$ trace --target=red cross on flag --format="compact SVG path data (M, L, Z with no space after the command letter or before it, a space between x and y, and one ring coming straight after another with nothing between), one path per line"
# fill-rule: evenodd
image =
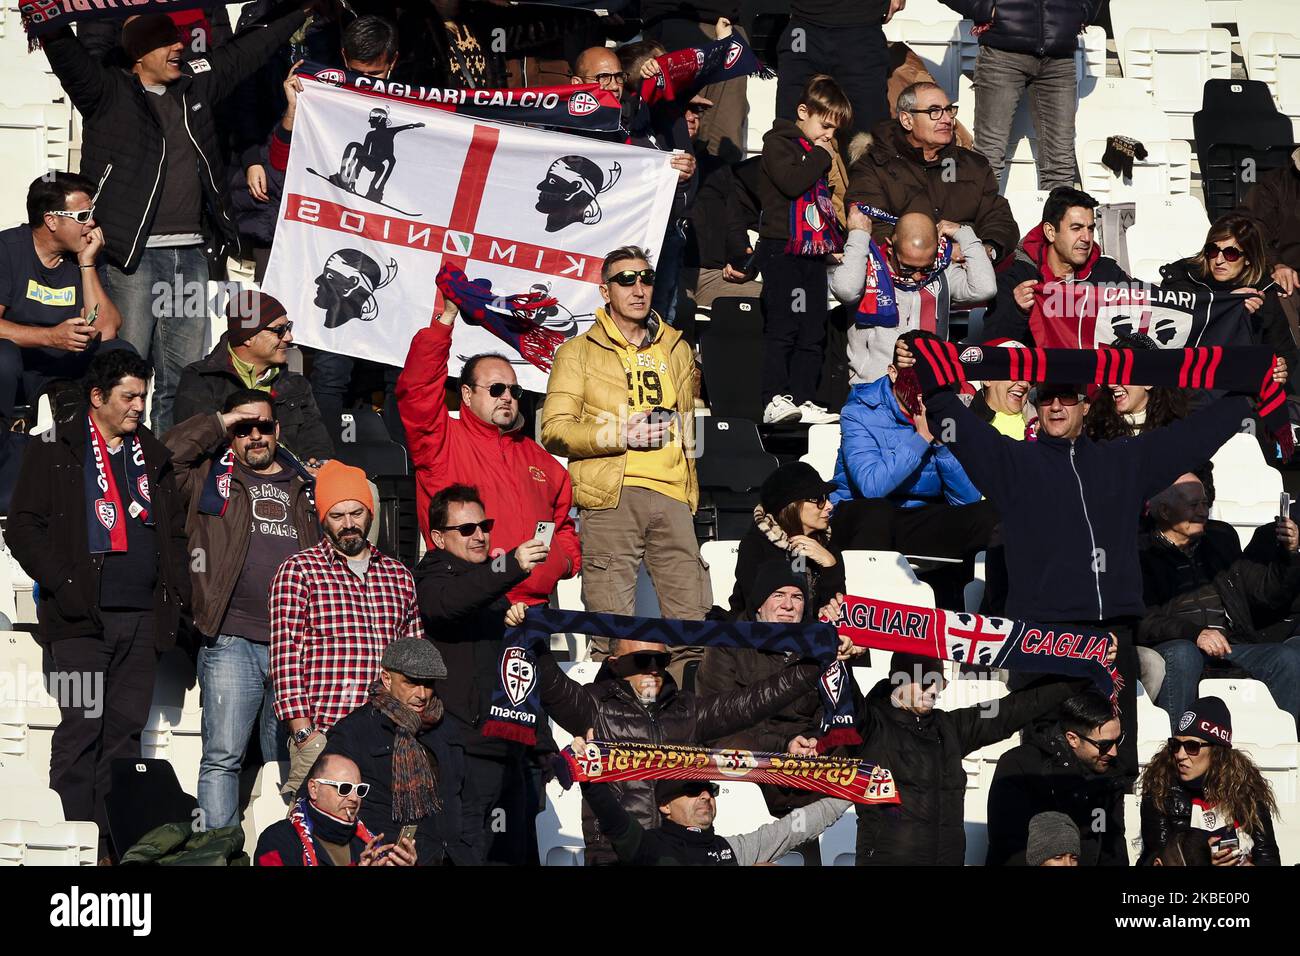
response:
M666 153L568 134L482 121L405 101L383 100L323 83L305 82L298 106L275 239L263 289L282 301L295 321L294 336L298 344L401 366L411 340L442 308L434 278L445 260L462 269L471 280L486 280L500 296L543 291L558 302L533 317L570 338L588 329L601 300L598 289L601 260L612 249L631 243L657 253L664 234L677 180ZM501 340L481 327L458 321L448 371L456 376L465 358L482 351L512 352ZM516 354L509 354L523 387L543 392L547 375Z

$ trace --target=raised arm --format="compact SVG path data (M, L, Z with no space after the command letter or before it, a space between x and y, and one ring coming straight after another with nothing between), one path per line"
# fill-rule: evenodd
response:
M851 805L851 801L827 797L796 809L783 818L764 825L749 833L726 837L736 856L738 866L749 866L775 862L802 843L816 839L840 817Z

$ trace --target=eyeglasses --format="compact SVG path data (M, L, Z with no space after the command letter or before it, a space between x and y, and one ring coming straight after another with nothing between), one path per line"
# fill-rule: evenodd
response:
M1057 393L1037 394L1034 401L1035 405L1046 406L1050 406L1054 401L1058 401L1064 407L1072 407L1078 405L1081 400L1081 396L1077 393Z
M890 258L891 271L897 276L914 279L925 277L934 269L933 263L922 267L915 267L901 263L891 247Z
M93 218L95 208L93 204L92 206L86 209L78 210L53 210L47 211L47 214L70 219L78 224L85 225Z
M663 652L635 652L630 654L621 655L618 659L616 669L626 673L665 671L671 660L671 655Z
M487 385L471 384L470 388L481 388L487 390L492 398L500 398L508 391L514 400L519 401L522 397L524 390L519 384L509 384L501 382L497 382Z
M814 498L806 498L801 500L804 502L813 504L818 508L824 508L829 499L824 494Z
M624 287L633 287L639 278L647 286L653 286L655 282L655 271L651 268L640 270L625 270L608 277L607 282L611 282Z
M1117 749L1125 739L1126 735L1122 733L1118 738L1111 740L1095 740L1089 737L1083 735L1079 735L1080 739L1086 741L1098 750L1099 754L1105 755L1113 749Z
M343 782L331 780L323 778L313 778L313 782L320 784L331 786L337 789L340 797L347 797L353 794L354 791L359 798L365 798L369 792L370 784L366 783L355 784L350 782Z
M1220 246L1213 242L1207 242L1203 249L1203 253L1208 260L1213 260L1221 254L1225 261L1231 263L1235 263L1245 255L1243 250L1234 246Z
M1210 745L1205 742L1197 740L1182 740L1172 737L1168 739L1168 748L1170 753L1176 756L1181 749L1190 757L1197 757L1203 748Z
M689 781L682 786L680 794L690 798L696 798L707 792L711 796L716 796L720 788L716 784L711 781Z
M231 431L235 437L244 438L249 437L255 429L263 436L274 435L276 428L276 422L272 420L257 420L255 421L242 421L232 426Z
M950 118L955 118L958 112L958 104L951 104L947 106L940 106L936 105L925 109L910 109L904 111L910 113L927 115L931 121L937 122L941 115L945 115Z
M460 524L453 526L444 526L439 529L445 532L454 531L458 532L461 536L468 538L474 534L476 529L481 529L484 534L490 533L495 523L494 519L489 518L479 522L469 522Z
M269 326L260 331L269 332L275 335L278 340L282 340L286 334L291 333L294 323L291 321L286 321L283 325Z
M603 72L590 76L583 76L579 74L574 74L574 77L585 82L594 82L603 87L617 83L620 84L625 82L626 74L622 72Z

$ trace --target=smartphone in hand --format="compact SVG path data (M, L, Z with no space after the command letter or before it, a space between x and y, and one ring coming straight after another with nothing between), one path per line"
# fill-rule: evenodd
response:
M556 525L554 521L538 521L536 527L533 537L543 542L549 548L551 545Z

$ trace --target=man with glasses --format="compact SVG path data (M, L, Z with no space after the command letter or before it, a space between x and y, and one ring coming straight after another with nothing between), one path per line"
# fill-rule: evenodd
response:
M1137 631L1138 644L1156 649L1164 660L1166 672L1157 703L1171 714L1184 714L1196 700L1203 671L1215 661L1235 665L1266 685L1278 707L1300 720L1300 636L1273 643L1259 631L1261 626L1287 610L1300 587L1297 524L1288 516L1276 518L1272 553L1263 561L1242 558L1238 537L1230 527L1209 523L1209 502L1202 478L1193 472L1181 475L1170 487L1151 498L1148 507L1153 529L1139 551L1148 610Z
M448 669L438 649L425 638L402 638L385 647L378 677L367 689L368 701L333 725L324 755L337 754L350 758L360 770L360 779L369 792L358 819L373 833L385 835L393 843L400 833L412 833L418 865L440 865L448 856L459 865L474 865L481 862L465 854L454 843L460 820L455 816L458 786L463 774L458 754L451 753L444 705L436 688L448 677Z
M571 83L575 85L593 83L598 84L602 90L613 92L622 98L626 81L626 77L617 54L607 46L586 48L575 60Z
M312 499L311 476L279 443L280 428L271 396L262 390L242 388L229 394L218 413L200 413L175 425L165 438L176 471L178 488L187 505L195 627L203 639L196 671L203 695L202 748L197 797L208 827L216 829L240 822L238 783L245 753L255 732L263 763L278 759L282 744L274 711L270 667L270 623L267 596L275 571L291 555L320 541L320 526Z
M278 820L261 833L253 857L255 866L413 866L417 860L414 841L389 832L372 833L359 818L371 785L362 782L358 766L353 760L338 754L321 755L309 770L306 795L296 802L288 819Z
M1028 732L1025 742L1000 756L988 796L988 852L985 865L1023 864L1032 819L1042 812L1061 812L1070 818L1080 831L1079 865L1087 866L1128 866L1123 814L1124 789L1115 767L1124 734L1109 700L1092 690L1073 696L1062 703L1056 721L1041 731Z
M1008 203L1000 194L998 182L984 156L955 144L957 106L940 86L931 82L917 82L906 87L897 98L897 120L885 119L874 125L872 145L851 165L846 202L868 204L898 217L909 212L924 212L937 222L945 220L972 227L995 264L1014 250L1021 235ZM873 223L873 233L879 242L890 234L890 227L881 221Z
M429 523L432 497L452 484L476 487L486 513L495 520L494 545L509 551L536 537L540 522L554 526L549 551L510 591L510 600L534 605L547 603L559 580L572 577L580 571L581 557L577 531L569 514L574 494L565 467L523 431L524 419L519 403L524 395L511 362L497 353L482 353L466 358L460 373L458 418L451 415L447 402L448 364L458 310L450 300L444 298L442 313L414 337L396 385L397 402L416 478L416 511L427 548L438 547Z
M231 394L248 388L263 391L272 404L280 431L278 442L307 464L313 472L333 454L333 445L306 378L288 368L288 351L293 344L292 324L282 303L268 294L246 289L231 295L226 307L227 330L206 358L185 368L174 406L176 421L217 413Z
M652 579L664 618L702 620L712 603L709 576L700 556L692 518L700 498L694 458L694 356L689 343L650 308L656 275L644 250L628 245L609 253L602 264L600 290L605 303L591 328L557 349L542 417L542 441L548 452L568 458L580 519L583 555L582 594L586 610L627 615L635 612L637 572L643 559ZM686 660L700 657L690 649L675 655L675 675L680 681Z
M12 419L17 404L35 405L41 392L55 379L76 380L83 375L91 359L110 342L116 347L130 347L116 336L123 318L103 286L103 266L96 264L105 239L94 217L95 184L82 176L59 172L33 180L27 194L27 224L0 231L0 414Z
M532 537L505 554L492 548L495 519L490 518L476 487L456 483L437 492L430 501L428 521L433 545L415 569L417 593L425 630L446 662L447 675L439 684L439 695L445 706L447 739L464 771L459 780L449 785L449 797L459 805L458 817L448 822L455 833L453 856L477 864L487 863L491 848L493 862L523 864L527 846L520 844L533 821L522 800L502 800L503 793L515 797L524 793L525 747L498 737L484 737L481 732L499 676L500 650L509 593L548 559L548 543ZM506 825L495 845L490 816L500 800L505 804Z

